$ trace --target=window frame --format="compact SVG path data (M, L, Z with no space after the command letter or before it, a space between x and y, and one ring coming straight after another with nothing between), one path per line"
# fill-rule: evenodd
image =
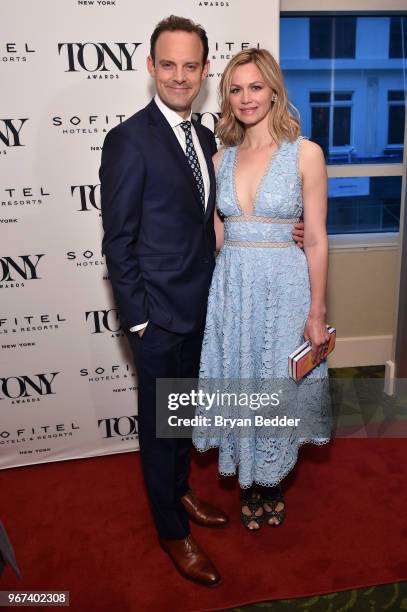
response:
M402 176L400 218L400 227L398 232L384 233L341 234L329 235L329 245L330 252L348 250L346 251L395 250L400 247L400 231L404 218L404 203L406 199L407 149L406 135L407 113L406 111L405 122L405 135L403 163L393 164L363 164L327 165L328 177L383 176ZM387 16L392 14L399 15L407 15L405 0L280 0L280 12L279 29L282 17L309 17L314 12L315 16L327 14L344 15L380 15ZM278 40L281 35L278 31ZM308 103L310 109L309 96Z
M329 154L341 154L345 153L350 154L354 148L354 119L353 121L354 114L353 110L354 104L354 91L343 91L339 90L331 91L321 90L313 88L308 90L309 105L311 110L310 115L310 132L312 135L312 108L319 107L329 108L329 136L328 140ZM339 107L343 107L350 108L351 112L349 130L349 145L339 145L335 146L333 143L334 119L335 108ZM328 93L330 97L330 101L312 102L310 100L311 94L325 93L324 94ZM335 100L335 95L338 94L351 94L351 100Z

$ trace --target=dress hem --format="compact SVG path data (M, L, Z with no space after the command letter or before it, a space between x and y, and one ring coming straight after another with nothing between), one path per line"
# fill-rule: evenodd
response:
M248 489L254 484L266 487L272 487L281 483L288 474L292 471L296 464L298 459L298 451L301 446L308 443L320 446L328 444L332 439L329 438L322 441L318 441L314 439L307 439L298 444L294 460L290 463L280 478L276 480L267 482L254 478L250 484L243 484L238 477L240 489ZM202 449L199 448L194 444L195 449L202 454L207 451L214 448L219 448L219 445L209 445ZM236 468L240 465L236 462L235 468L233 472L218 471L221 476L236 476L237 472Z

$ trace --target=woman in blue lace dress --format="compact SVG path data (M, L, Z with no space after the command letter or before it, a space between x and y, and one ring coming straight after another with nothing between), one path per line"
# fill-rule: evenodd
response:
M200 370L200 384L223 381L223 391L236 391L233 385L240 381L239 390L274 389L278 403L263 409L262 414L291 417L285 427L259 427L254 418L232 422L234 416L243 417L242 406L200 405L197 414L211 418L194 429L193 440L197 450L219 447L219 472L224 476L238 473L241 490L241 518L247 529L256 530L264 523L279 526L285 518L285 504L280 483L296 463L299 447L306 442L321 444L329 441L326 350L329 338L326 328L326 292L328 249L326 225L327 178L323 153L318 145L301 137L299 123L292 112L278 64L267 50L249 49L236 54L226 67L220 86L222 115L217 132L223 146L213 159L217 175L217 209L215 223L219 253L210 291ZM288 377L288 355L305 340L311 340L314 361L319 364L298 384ZM292 239L293 226L304 217L304 251ZM251 405L246 410L246 416L256 413Z

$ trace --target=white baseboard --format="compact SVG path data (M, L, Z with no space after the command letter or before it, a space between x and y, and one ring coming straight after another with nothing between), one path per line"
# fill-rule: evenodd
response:
M393 335L384 335L382 336L348 337L344 338L337 338L335 349L328 359L328 366L337 368L376 365L384 364L392 358L392 349Z

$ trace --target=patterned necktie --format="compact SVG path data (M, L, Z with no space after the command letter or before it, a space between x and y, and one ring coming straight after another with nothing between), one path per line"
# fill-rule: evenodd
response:
M205 211L205 196L204 185L201 170L198 159L196 151L193 144L191 128L191 122L187 121L183 121L180 125L185 133L186 141L186 156L194 176L200 197L203 208Z

